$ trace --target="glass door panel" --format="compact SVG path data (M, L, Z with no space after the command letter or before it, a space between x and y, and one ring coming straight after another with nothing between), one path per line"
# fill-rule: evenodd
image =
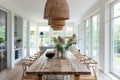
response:
M36 36L35 37L36 33L36 25L32 23L30 25L30 54L31 56L35 54L36 52L36 40L35 42Z
M50 41L50 35L51 37L50 31L50 27L49 26L45 27L41 27L43 26L39 27L39 46L49 46L51 44Z
M99 22L99 18L98 14L97 14L93 16L92 19L92 58L97 61L98 57L99 53L98 55L99 51L99 24L98 20Z
M86 25L85 32L85 54L90 57L90 35L91 31L90 27L89 20L86 20L85 25Z
M26 50L27 44L27 22L28 21L24 20L23 25L23 53L24 53L23 57L26 57L27 55L27 48Z
M112 32L111 37L111 42L112 40L111 47L111 72L120 78L120 2L117 2L117 1L111 5L111 21L112 19L111 24L111 32L112 30L111 34Z
M7 47L6 40L7 42L6 33L7 33L6 28L7 24L6 26L7 14L7 13L1 10L0 11L0 71L1 71L7 68L7 49L6 51Z
M114 70L111 70L115 73L120 75L120 67L119 69L120 65L120 25L119 21L120 23L120 18L116 18L118 19L114 19L113 22L113 41L112 45L113 49L112 53L114 54L112 54L113 60L113 64L112 69Z

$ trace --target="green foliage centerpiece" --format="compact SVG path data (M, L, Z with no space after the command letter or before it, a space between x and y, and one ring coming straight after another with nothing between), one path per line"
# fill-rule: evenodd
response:
M76 43L76 34L73 34L73 35L69 37L67 41L65 41L65 40L62 36L58 36L58 38L54 37L53 39L54 39L55 46L57 49L57 50L58 55L60 51L61 55L61 58L64 58L63 54L64 55L67 49L68 50L72 45Z

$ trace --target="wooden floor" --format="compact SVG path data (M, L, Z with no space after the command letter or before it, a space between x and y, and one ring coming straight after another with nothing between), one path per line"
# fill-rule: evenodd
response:
M22 67L20 65L16 65L13 69L7 69L1 72L0 73L0 80L21 80L22 74ZM105 74L98 70L97 72L98 80L112 80L108 78Z

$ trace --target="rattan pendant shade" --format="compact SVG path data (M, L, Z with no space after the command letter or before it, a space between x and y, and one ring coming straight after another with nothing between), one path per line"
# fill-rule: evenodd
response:
M51 26L53 30L62 30L64 28L62 27Z
M60 28L53 28L53 30L63 30Z
M45 3L44 14L44 19L48 19L49 15L50 9L52 5L53 0L47 0L46 5Z
M53 25L50 27L54 30L62 30L63 28L63 26L57 26Z
M51 20L65 20L69 19L70 16L69 9L68 5L66 0L47 0L45 7L44 14L44 19Z
M51 28L63 28L63 26L61 26L51 25Z
M48 23L48 25L53 25L60 26L64 26L65 24L65 20L49 20Z

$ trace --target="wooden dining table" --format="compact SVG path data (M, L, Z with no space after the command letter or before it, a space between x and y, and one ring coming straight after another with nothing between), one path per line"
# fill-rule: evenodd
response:
M39 76L38 77L38 80L42 80L45 78L41 78L45 75L74 75L75 79L76 80L80 80L79 77L81 75L86 75L88 74L89 76L90 72L89 69L83 64L78 61L77 59L71 57L75 57L70 53L66 54L70 56L64 59L58 58L53 57L55 58L48 58L44 55L50 50L46 50L45 53L40 56L40 58L39 58L30 66L26 72L27 75L32 75L30 74L35 75Z

